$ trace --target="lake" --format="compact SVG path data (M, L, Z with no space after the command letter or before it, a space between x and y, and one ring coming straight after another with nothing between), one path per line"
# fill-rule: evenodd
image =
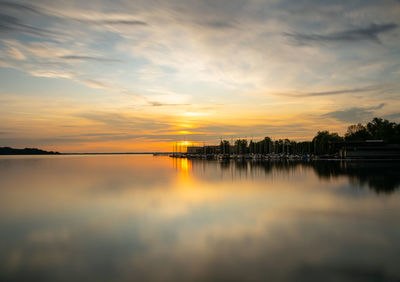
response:
M0 281L225 281L400 281L400 164L396 162L342 162L338 161L300 162L226 162L179 159L146 155L95 155L86 156L71 155L67 156L0 156Z

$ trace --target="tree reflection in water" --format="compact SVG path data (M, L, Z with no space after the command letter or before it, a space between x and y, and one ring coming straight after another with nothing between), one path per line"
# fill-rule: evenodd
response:
M300 168L311 168L317 174L320 179L332 179L340 177L347 177L352 184L360 186L366 186L378 193L391 193L400 187L400 162L396 161L330 161L326 160L304 162L300 161L225 161L221 162L205 160L188 160L193 163L194 169L199 166L210 166L217 165L221 171L229 172L234 171L235 178L244 173L250 173L253 171L261 171L268 176L274 171L288 172Z

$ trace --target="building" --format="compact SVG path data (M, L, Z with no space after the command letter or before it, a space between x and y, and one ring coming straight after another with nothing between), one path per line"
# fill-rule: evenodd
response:
M190 154L199 154L203 153L204 149L204 147L202 146L188 146L187 149L187 153Z
M341 144L341 148L339 150L339 154L341 158L346 159L400 159L400 144L392 144L386 143L382 140L368 140L366 141L346 142Z
M207 146L188 146L187 149L187 153L190 154L218 154L220 151L220 146L216 145L209 145Z

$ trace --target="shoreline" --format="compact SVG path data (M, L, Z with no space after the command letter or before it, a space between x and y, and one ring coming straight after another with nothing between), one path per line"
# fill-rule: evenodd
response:
M176 153L168 155L173 158L196 159L209 160L228 161L232 160L239 161L307 161L370 161L400 161L400 158L384 158L380 157L374 158L350 158L330 157L310 155L297 155L275 154L265 154L267 155L253 154L237 155L233 154L229 155L215 154L208 154L204 155L198 154Z

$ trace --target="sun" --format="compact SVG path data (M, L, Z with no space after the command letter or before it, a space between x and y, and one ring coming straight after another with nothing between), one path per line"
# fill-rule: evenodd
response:
M192 142L188 141L180 141L182 142L178 142L180 146L191 146L192 144Z

